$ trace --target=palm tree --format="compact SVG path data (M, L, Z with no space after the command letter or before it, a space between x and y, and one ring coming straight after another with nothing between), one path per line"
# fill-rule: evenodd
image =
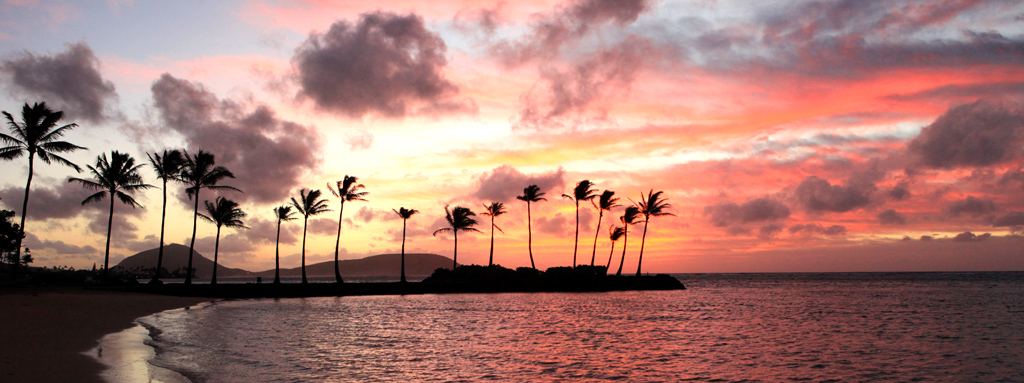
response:
M505 214L506 212L503 204L499 202L493 202L489 205L484 205L486 211L480 215L482 215L491 217L491 239L490 246L489 267L493 266L494 244L494 230L495 228L504 233L503 230L494 223L495 217Z
M614 250L615 242L619 239L626 233L625 228L612 225L609 228L609 238L612 244L607 263L606 267L606 271L610 268L610 264Z
M280 206L274 208L274 212L277 219L277 235L275 245L275 273L274 284L280 284L279 246L281 222L295 220L294 213L291 209L291 206Z
M531 202L538 202L547 199L542 197L545 193L540 191L539 187L536 185L530 185L524 189L524 194L516 197L516 199L527 202L528 212L528 246L532 269L536 269L534 258L532 252L532 223L530 205L531 207Z
M622 256L620 260L620 265L616 274L616 276L621 276L628 240L628 226L639 223L638 219L641 215L640 209L635 206L629 206L624 210L624 215L620 217L620 221L623 225L623 237L624 242Z
M457 206L453 209L449 210L449 206L446 206L446 219L450 227L442 228L432 233L435 237L438 233L447 232L452 232L454 235L453 270L457 267L457 235L459 231L470 231L481 232L473 227L478 223L475 219L471 217L476 215L469 209L461 206Z
M343 283L339 268L339 254L340 236L342 224L342 218L345 201L368 201L363 197L369 193L361 190L366 187L361 184L357 184L358 178L354 176L350 176L346 175L342 181L336 181L335 188L328 183L328 187L332 194L340 198L339 218L338 225L334 260L336 281L338 283Z
M195 200L193 216L193 228L189 252L185 283L187 285L191 284L192 276L192 268L197 224L199 201L199 195L202 189L219 190L232 190L242 192L238 189L230 186L216 184L226 178L234 178L233 173L221 166L214 166L215 158L213 154L201 150L193 156L184 151L185 162L181 170L180 179L186 186L186 192L189 198Z
M6 117L7 123L12 135L0 133L0 142L8 146L0 147L0 159L7 160L13 160L27 153L29 165L21 216L20 228L22 235L17 237L17 247L16 254L20 260L22 240L24 236L28 202L34 170L34 160L36 156L47 165L53 162L72 168L77 172L81 173L81 168L57 154L68 153L84 148L58 139L78 125L73 123L57 127L58 122L63 116L63 111L53 111L43 103L36 103L30 107L27 103L23 106L21 123L15 121L12 115L5 111L1 113Z
M652 188L645 197L641 192L641 201L637 204L641 212L644 216L644 223L645 223L638 263L637 276L641 275L642 258L646 234L649 222L651 217L666 216L675 216L667 211L671 206L666 199L661 199L662 191L654 193Z
M406 277L405 270L405 254L406 224L407 219L411 218L414 214L418 213L418 210L412 209L407 209L402 207L398 210L392 210L397 214L403 219L403 235L401 251L401 260L400 283L407 283Z
M597 203L591 200L592 204L599 210L599 216L592 254L592 259L591 266L594 266L596 251L598 237L601 231L600 229L604 211L609 211L615 207L620 206L617 202L620 199L614 197L615 192L610 190L605 190L600 196Z
M300 189L300 200L297 201L293 196L291 200L292 205L298 212L304 216L304 220L302 246L302 284L308 283L305 265L305 254L306 234L308 219L311 216L320 214L326 212L331 211L327 206L327 199L320 199L321 193L319 190L311 190L307 195L305 189Z
M572 195L563 194L562 197L570 199L575 203L576 211L576 223L574 247L573 261L571 266L575 268L576 266L578 244L579 224L579 201L590 201L597 197L595 188L593 190L594 183L588 180L581 180L575 187Z
M185 163L184 157L181 151L176 150L164 150L162 154L147 154L151 165L153 166L158 179L162 180L163 184L162 192L163 192L160 233L160 243L158 253L158 260L154 276L150 283L155 284L160 284L160 271L162 267L162 262L164 250L164 240L166 213L167 197L167 185L169 181L176 181L180 182L180 176L181 170Z
M230 227L248 229L240 219L248 215L240 209L237 202L221 197L217 197L214 203L207 201L204 202L208 215L199 214L201 218L210 223L215 223L217 227L217 231L215 243L215 251L214 266L211 280L211 284L216 284L218 262L219 244L219 239L222 227Z
M92 202L98 202L110 195L110 206L103 273L107 273L109 265L110 241L115 197L133 208L142 207L131 195L131 193L155 187L144 183L138 170L145 164L136 165L134 158L127 154L113 151L109 160L105 154L98 155L95 166L87 165L88 169L96 179L92 180L77 178L71 178L67 181L81 183L83 187L98 191L83 200L82 205Z

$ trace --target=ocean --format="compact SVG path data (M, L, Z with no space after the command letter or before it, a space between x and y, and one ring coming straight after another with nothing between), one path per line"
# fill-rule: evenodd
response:
M674 274L688 286L688 290L635 292L414 295L218 301L187 310L174 310L138 319L147 331L131 339L144 340L156 351L149 359L151 380L205 382L410 381L470 382L683 381L737 382L756 381L891 381L1024 382L1024 272L1001 273L834 273L812 274Z

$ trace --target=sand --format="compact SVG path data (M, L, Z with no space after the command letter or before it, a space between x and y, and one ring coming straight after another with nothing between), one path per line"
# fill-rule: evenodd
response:
M211 299L207 298L179 297L107 291L86 290L79 288L0 288L0 381L13 383L26 382L89 382L102 383L101 372L107 367L85 353L96 348L103 336L134 327L133 321L137 318L168 310L191 306Z

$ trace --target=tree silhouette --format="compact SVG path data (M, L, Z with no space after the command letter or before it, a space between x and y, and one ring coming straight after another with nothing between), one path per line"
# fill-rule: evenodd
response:
M218 257L219 249L219 239L222 227L237 228L241 228L248 229L241 220L246 214L239 207L237 202L221 197L217 197L214 203L207 201L204 202L208 215L199 214L199 216L208 222L215 223L217 227L217 234L216 232L214 266L211 280L211 284L217 284L217 278Z
M407 282L406 278L405 269L405 250L406 228L406 223L408 219L418 212L418 210L412 209L407 209L402 207L397 210L392 210L397 214L403 219L403 236L401 250L401 259L400 282L405 283Z
M620 206L617 202L620 199L614 197L615 192L610 190L605 190L600 196L595 204L594 200L590 200L599 211L599 216L592 254L592 259L591 266L594 266L596 253L597 241L601 231L601 223L604 211L609 211L615 207Z
M621 276L625 256L628 242L628 226L639 223L638 219L641 215L640 209L635 206L630 206L625 209L623 216L620 217L620 221L623 225L623 237L624 242L622 256L620 260L620 265L616 274L616 276Z
M576 216L576 224L574 244L574 249L572 267L576 267L578 245L579 225L579 205L580 201L590 201L597 197L595 188L593 190L594 183L588 180L581 180L575 187L572 195L563 194L562 197L572 200L575 204Z
M545 193L540 191L539 187L536 185L530 185L524 189L523 195L517 196L516 199L527 202L528 212L528 247L531 264L531 268L536 269L534 258L532 252L532 233L531 202L538 202L547 199L542 197Z
M468 208L457 206L453 209L449 210L449 206L446 206L446 220L450 227L439 229L432 233L435 237L438 233L450 232L454 233L453 271L457 266L457 251L458 237L457 235L459 231L470 231L481 232L474 227L478 222L472 217L476 215Z
M302 284L308 283L306 271L305 258L306 232L307 230L308 217L331 211L327 206L327 199L320 199L322 193L318 190L311 190L307 195L305 189L300 189L300 200L296 200L293 196L291 200L292 205L304 218L301 260L302 258Z
M277 219L277 235L275 245L275 273L274 284L280 284L279 246L281 222L295 220L294 213L291 209L291 206L280 206L274 208L274 212Z
M486 211L480 214L482 215L491 217L491 229L490 252L488 267L493 266L494 246L494 230L495 228L504 233L502 229L496 225L494 221L495 217L505 214L506 212L503 204L499 202L493 202L489 205L484 205Z
M328 183L328 187L332 194L340 198L339 218L334 258L335 274L337 283L343 283L339 268L339 250L343 211L345 202L350 201L368 201L363 197L369 193L361 190L366 187L361 184L357 184L358 178L354 176L350 176L346 175L342 181L336 181L335 188Z
M110 241L115 197L125 204L133 208L142 207L131 195L132 193L154 187L151 185L145 184L138 170L145 164L136 165L134 158L127 154L112 150L110 160L104 153L97 157L95 165L87 165L88 170L96 178L92 180L77 178L70 178L68 182L78 182L85 188L98 191L82 201L82 205L100 201L110 195L110 203L103 274L108 273L109 263Z
M641 192L641 201L637 204L640 211L644 216L644 229L638 263L637 276L641 276L641 269L643 252L648 225L651 217L666 216L675 216L667 211L671 206L666 199L661 199L662 191L654 192L652 188L646 196Z
M186 192L189 198L195 200L193 216L193 228L186 271L185 285L191 284L192 278L194 248L197 224L199 201L199 196L202 189L219 190L232 190L242 192L238 189L230 186L216 184L226 178L234 178L233 173L221 166L215 166L215 158L213 154L201 150L194 155L184 152L185 161L180 174L181 180L186 186Z
M81 168L57 154L68 153L84 148L58 139L78 125L73 123L57 127L59 121L63 116L63 111L53 111L46 106L45 102L40 102L30 107L27 102L23 107L20 123L15 121L13 116L5 111L1 113L6 117L8 128L12 131L11 136L0 132L0 142L8 146L0 147L0 159L7 160L13 160L27 154L29 163L28 174L25 189L20 224L22 235L17 238L17 244L16 255L20 258L22 241L24 237L28 203L34 171L34 159L37 157L46 164L55 163L73 168L77 172L81 173Z
M167 196L167 186L169 181L175 181L180 182L180 174L185 162L182 152L178 150L165 150L160 154L147 154L151 165L153 166L158 179L163 182L162 191L163 195L161 215L160 236L160 240L156 270L153 279L149 282L155 284L160 283L160 274L164 251L164 241L166 214Z
M614 250L615 242L623 236L626 232L624 228L611 225L609 228L609 237L611 244L611 249L609 253L608 261L606 266L606 270L610 269L610 265L612 257Z

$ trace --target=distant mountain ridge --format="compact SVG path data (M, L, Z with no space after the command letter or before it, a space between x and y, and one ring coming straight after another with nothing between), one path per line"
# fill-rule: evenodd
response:
M342 276L399 276L401 254L380 254L358 259L339 260L339 268ZM435 254L421 253L406 253L406 275L429 275L438 268L449 268L453 265L451 258ZM179 244L170 244L165 246L163 264L164 269L171 271L185 268L188 261L189 247ZM140 269L152 269L156 265L159 249L155 248L137 253L122 260L117 266L127 270ZM249 276L274 277L275 269L256 272L235 268L228 268L221 261L218 265L218 277L234 277ZM196 277L208 277L212 275L213 261L196 251L193 258L193 266L196 270ZM334 264L334 260L306 265L307 276L334 276ZM281 276L301 276L301 267L281 268Z

